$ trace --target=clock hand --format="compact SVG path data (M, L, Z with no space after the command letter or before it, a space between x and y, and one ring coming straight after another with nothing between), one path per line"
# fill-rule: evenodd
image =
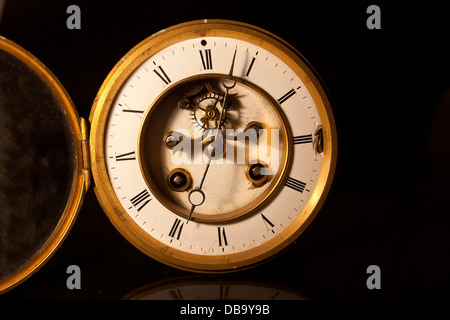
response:
M236 79L233 75L233 72L235 60L237 50L236 48L233 56L232 63L230 69L229 74L225 76L222 80L222 85L226 88L226 92L224 97L222 105L225 106L225 103L230 89L234 88L234 87L236 84ZM231 81L231 84L227 84L227 80Z
M197 188L191 190L188 195L188 199L192 206L186 222L186 225L190 220L192 215L195 208L203 203L205 199L205 195L203 191L201 190L207 173L211 163L211 160L212 156L210 156L200 184Z
M235 59L237 50L236 48L233 56L232 63L230 69L229 74L225 76L222 80L222 84L225 88L226 89L224 97L222 101L222 109L216 132L215 138L217 138L217 136L221 127L222 120L225 113L226 108L227 110L226 104L229 94L229 90L235 87L236 83L236 79L233 75ZM227 81L231 81L231 84L228 84Z
M186 224L189 222L196 207L203 204L205 199L205 195L202 189L203 184L210 166L213 155L212 156L213 150L215 153L215 148L213 146L209 153L209 157L200 185L196 188L191 190L188 195L188 199L192 206L186 222ZM226 108L226 104L229 94L229 90L233 88L236 84L236 80L233 74L235 60L237 49L235 49L230 69L229 74L225 76L222 80L222 84L226 90L224 97L222 101L222 109L214 138L214 141L217 141L218 134L221 129L221 124ZM231 81L231 84L228 84L227 81Z

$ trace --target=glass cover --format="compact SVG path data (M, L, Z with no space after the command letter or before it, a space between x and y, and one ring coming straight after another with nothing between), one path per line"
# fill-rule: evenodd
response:
M63 106L48 83L23 61L0 48L0 220L0 282L14 274L38 253L52 235L70 198L76 163L75 148L75 140L70 124Z

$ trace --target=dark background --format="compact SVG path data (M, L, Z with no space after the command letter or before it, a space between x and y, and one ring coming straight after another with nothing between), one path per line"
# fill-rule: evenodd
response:
M444 299L450 298L450 206L448 201L450 170L449 158L450 132L450 2L410 1L406 2L360 1L186 1L173 3L168 1L39 1L7 0L0 22L0 34L31 52L51 70L67 89L81 116L87 119L95 96L107 74L126 52L148 36L171 25L197 19L230 19L253 24L278 35L299 50L319 73L330 92L337 124L339 143L337 171L333 187L321 212L292 248L270 261L253 269L232 274L204 276L173 269L151 259L133 247L113 227L99 205L93 191L89 190L76 223L65 242L50 261L26 282L4 295L0 299L122 299L132 292L148 285L157 288L162 283L171 288L205 281L218 284L218 291L233 283L247 283L291 291L304 298L321 299ZM381 31L366 28L367 8L372 3L381 7ZM81 7L81 30L68 30L66 9L72 3ZM68 265L78 265L81 269L81 290L69 290L66 286ZM381 290L369 290L366 285L368 265L378 265L381 270Z

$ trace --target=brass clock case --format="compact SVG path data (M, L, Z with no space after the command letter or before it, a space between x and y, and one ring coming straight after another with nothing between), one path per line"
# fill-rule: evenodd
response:
M337 141L335 124L327 95L319 78L299 52L278 37L262 29L240 22L221 20L199 20L174 26L161 31L144 40L127 53L112 70L103 83L95 100L90 116L91 127L90 146L92 162L92 172L95 183L94 190L107 216L124 237L144 253L168 265L189 271L206 273L229 272L250 267L267 260L288 246L306 229L320 209L330 188L336 165L337 151ZM130 217L119 202L110 183L105 160L105 130L112 105L120 89L136 68L155 53L183 40L205 37L219 36L242 40L259 46L274 54L281 59L302 79L316 104L322 125L324 150L321 172L318 182L301 214L284 230L277 236L253 249L238 253L219 256L206 256L184 252L168 247L142 230Z
M82 149L86 139L86 124L79 117L68 94L56 77L34 56L18 45L0 36L0 110L2 114L0 122L1 139L0 147L0 293L8 291L24 281L41 268L52 256L66 237L74 222L89 184L89 175L85 165L87 159L83 157Z

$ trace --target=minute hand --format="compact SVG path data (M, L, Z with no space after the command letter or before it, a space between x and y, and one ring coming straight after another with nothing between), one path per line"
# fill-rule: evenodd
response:
M233 75L234 65L236 54L237 49L235 49L230 69L229 74L225 76L222 80L222 84L226 90L224 97L222 101L222 109L220 117L215 135L214 141L217 141L218 134L221 128L221 123L225 112L227 99L228 99L229 91L231 89L236 85L236 80ZM197 205L190 200L190 196L195 192L199 192L203 197L203 202L205 198L203 191L201 190L211 163L212 157L212 150L208 160L207 165L203 174L203 176L199 187L194 189L189 193L188 198L192 205L190 212L188 216L186 224L188 223ZM227 84L227 81L231 81L231 84Z
M222 109L217 128L215 135L215 141L221 128L221 126L222 120L225 113L226 108L226 104L229 94L229 90L235 87L236 83L236 80L233 74L235 60L237 49L235 49L230 69L229 74L225 76L222 80L222 84L226 90L225 89L225 94L223 99L222 102ZM231 83L232 84L228 84L227 81Z

